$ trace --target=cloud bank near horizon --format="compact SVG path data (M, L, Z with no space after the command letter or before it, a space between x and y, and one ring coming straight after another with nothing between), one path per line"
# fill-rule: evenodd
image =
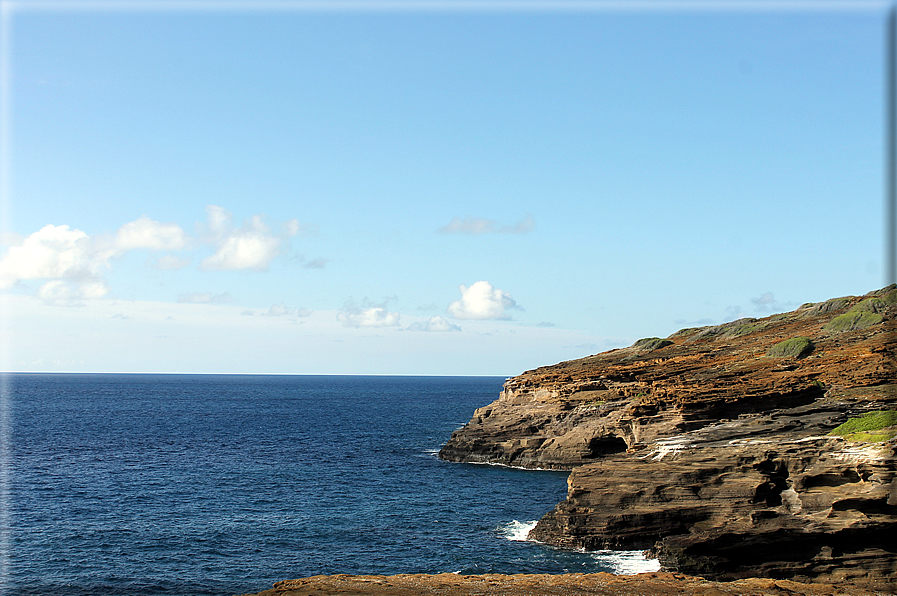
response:
M144 215L119 227L115 233L91 235L72 226L49 224L24 238L13 238L0 260L0 289L10 289L29 281L44 280L34 294L50 303L76 305L82 300L106 297L111 290L104 276L112 270L116 261L132 251L147 250L162 254L150 262L150 266L160 271L174 271L188 266L193 259L180 253L211 247L214 253L203 259L197 269L204 271L227 270L267 271L272 261L284 252L290 239L302 233L303 226L296 218L283 223L281 234L272 233L261 215L254 215L239 227L234 227L232 214L219 206L211 205L206 207L207 221L199 226L199 239L191 238L181 226L175 223L162 223ZM327 259L315 260L313 268L321 268ZM195 301L196 297L185 299L182 294L178 301Z

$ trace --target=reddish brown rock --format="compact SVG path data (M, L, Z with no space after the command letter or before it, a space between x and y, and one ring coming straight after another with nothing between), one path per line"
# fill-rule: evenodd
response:
M449 461L494 463L533 468L572 469L567 499L540 521L530 537L555 545L576 548L652 548L665 568L720 579L756 576L840 582L869 581L886 589L897 588L897 448L896 440L875 444L853 443L826 435L837 425L863 412L894 408L897 398L895 322L897 293L893 286L864 296L840 298L762 319L745 319L718 326L683 330L665 339L641 340L631 347L537 369L508 380L498 400L476 411L469 424L454 433L439 455Z
M617 576L605 573L591 574L533 575L487 575L465 576L452 574L376 576L351 576L347 575L321 576L278 582L270 589L251 596L417 596L432 595L455 596L535 596L539 595L590 596L676 596L683 594L711 596L879 596L886 593L862 585L836 586L815 583L801 583L787 580L751 579L728 582L714 582L702 578L670 573L652 573L633 576Z

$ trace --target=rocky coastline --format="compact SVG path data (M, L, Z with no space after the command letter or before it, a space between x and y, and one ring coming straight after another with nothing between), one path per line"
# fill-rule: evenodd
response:
M257 596L324 594L596 594L701 594L714 595L795 594L858 595L897 594L897 287L892 286L863 295L837 298L760 319L742 319L721 325L684 329L666 338L645 338L628 347L532 370L507 380L497 401L477 409L469 423L453 434L438 456L446 461L497 464L530 468L570 470L567 497L539 521L529 538L560 547L583 549L644 549L660 560L663 572L637 575L475 576L450 575L324 576L281 582Z
M529 537L555 546L588 549L648 549L667 570L724 581L755 577L831 583L864 582L897 592L897 431L885 429L873 434L842 436L829 434L841 424L873 412L893 412L897 403L897 328L897 291L893 286L861 296L837 298L761 319L743 319L722 325L681 330L667 338L647 338L625 348L529 371L507 381L498 400L477 410L469 424L454 433L439 455L445 460L570 470L567 498L535 526Z

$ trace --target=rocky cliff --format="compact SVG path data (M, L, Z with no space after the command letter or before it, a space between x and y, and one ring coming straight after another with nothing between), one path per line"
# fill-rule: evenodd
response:
M787 578L800 581L864 582L897 590L897 443L893 412L897 403L897 289L893 286L861 296L838 298L761 319L743 319L718 326L684 329L665 339L647 338L625 348L533 370L508 380L498 400L475 411L471 422L454 433L439 455L448 461L490 463L533 468L570 469L567 498L539 522L530 537L556 546L591 549L651 549L667 570L725 580L747 577ZM850 422L859 433L830 435L841 424L878 411L876 425Z

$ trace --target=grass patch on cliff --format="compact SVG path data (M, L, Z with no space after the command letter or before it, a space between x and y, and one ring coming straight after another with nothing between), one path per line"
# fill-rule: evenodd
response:
M893 290L883 295L871 297L864 300L853 306L847 313L862 312L882 313L897 302L897 290Z
M851 441L862 442L885 442L897 436L897 429L888 429L876 432L863 432L855 433L846 437L845 438Z
M881 322L884 318L881 314L874 312L855 308L848 312L834 318L823 327L823 331L830 333L840 333L862 329L866 328Z
M809 337L800 336L788 339L780 342L774 345L767 350L766 355L772 357L799 357L810 353L815 346Z
M829 435L841 436L848 440L854 441L877 442L885 441L897 436L897 428L893 428L897 423L897 410L882 410L867 413L850 419L831 431Z
M897 290L892 290L885 293L865 299L851 307L847 312L834 318L825 325L823 330L830 333L839 333L863 329L879 323L884 319L883 313L897 304Z

